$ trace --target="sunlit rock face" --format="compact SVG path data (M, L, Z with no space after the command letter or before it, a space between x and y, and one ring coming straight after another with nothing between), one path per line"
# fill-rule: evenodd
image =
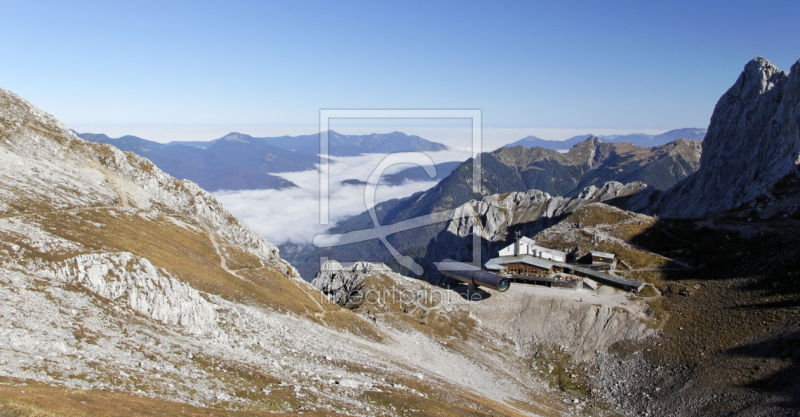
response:
M748 63L736 82L720 99L715 108L703 146L699 171L660 196L656 211L663 216L696 217L736 207L770 191L772 186L780 179L796 170L800 159L800 61L794 64L789 74L779 69L764 58L756 58Z

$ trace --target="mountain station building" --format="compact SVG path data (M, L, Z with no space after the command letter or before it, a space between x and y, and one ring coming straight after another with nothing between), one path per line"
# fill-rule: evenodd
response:
M537 245L532 239L525 237L519 237L514 243L500 250L497 257L491 259L484 264L485 269L519 282L565 288L578 289L583 288L583 277L628 291L639 291L644 284L640 282L629 280L597 271L598 267L608 270L616 260L616 254L595 251L590 254L591 264L566 263L567 253Z

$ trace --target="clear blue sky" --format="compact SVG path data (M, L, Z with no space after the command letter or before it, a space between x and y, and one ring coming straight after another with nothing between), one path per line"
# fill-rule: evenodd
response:
M510 2L378 1L350 2L325 1L249 2L51 2L23 1L3 4L0 87L16 92L67 123L143 123L315 125L319 108L481 108L486 127L665 129L706 126L717 99L733 83L747 61L760 54L786 71L800 56L800 1L750 1Z

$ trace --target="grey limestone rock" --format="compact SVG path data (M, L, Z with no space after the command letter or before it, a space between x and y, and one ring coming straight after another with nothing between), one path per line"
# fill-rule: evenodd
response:
M348 306L352 303L357 303L357 296L364 286L364 279L370 274L376 272L382 272L387 273L391 272L389 268L382 264L375 264L367 262L357 262L347 267L342 266L338 261L329 260L324 263L320 271L311 283L312 286L327 296L329 300L342 306Z
M543 229L579 208L592 203L610 202L615 199L636 198L638 194L652 192L651 188L640 182L626 184L611 181L600 187L592 186L584 188L576 197L570 198L556 196L537 190L532 190L507 194L495 194L478 201L474 200L457 208L453 218L430 246L425 258L426 264L444 259L467 261L472 260L472 234L477 226L481 239L481 256L483 261L487 261L493 252L509 242L509 229L522 230L527 235ZM426 268L425 278L433 282L438 282L440 278L433 268Z
M654 206L654 211L662 216L679 217L699 217L739 206L769 191L776 182L796 169L800 159L800 60L793 65L790 74L780 70L767 60L759 57L748 63L736 82L720 99L715 107L703 145L703 150L698 171L660 196Z

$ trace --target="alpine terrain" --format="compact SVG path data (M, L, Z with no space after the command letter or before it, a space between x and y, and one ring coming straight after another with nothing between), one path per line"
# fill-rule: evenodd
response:
M457 291L443 290L397 274L377 265L359 264L365 280L386 293L380 298L344 309L305 282L274 247L225 210L215 198L190 181L176 180L139 155L78 138L57 120L9 91L0 90L0 196L0 383L0 413L7 415L179 414L198 415L261 415L278 411L316 415L508 415L561 414L581 410L602 415L605 404L556 387L574 382L533 374L526 359L532 347L516 347L504 322L495 322L492 305L505 306L504 298L494 297L486 304L471 303ZM613 334L606 334L596 348L605 351L613 341L641 339L647 332L646 326L620 309L626 298L609 292L598 306L581 306L580 310L598 316L597 324L586 323L584 334L595 335L606 320L614 320ZM560 353L552 359L562 374L583 372ZM549 296L561 311L570 312L579 304L557 292ZM523 312L529 300L523 287L513 308ZM530 332L533 322L513 326Z
M264 415L271 413L322 415L396 416L413 415L767 416L800 414L800 171L800 60L786 74L761 57L748 63L737 81L717 103L703 142L682 139L647 148L590 137L564 153L542 148L506 147L482 155L482 192L472 194L472 161L463 162L433 188L404 199L387 201L374 207L379 223L395 228L386 240L424 269L413 279L377 239L342 246L277 248L251 231L194 182L174 178L143 157L106 144L83 141L54 118L11 92L0 92L0 415ZM470 263L480 253L479 266L522 241L563 253L569 262L591 259L585 267L552 262L566 275L582 270L607 281L585 280L581 289L513 282L505 292L461 283L440 273L436 263L446 259ZM337 224L329 235L359 233L376 225L366 213ZM433 213L438 222L401 232L406 220ZM614 280L637 283L623 292L610 283Z
M382 225L392 224L432 213L455 209L473 200L478 201L491 195L537 190L553 197L579 197L587 187L604 187L605 182L642 183L653 189L665 190L693 173L699 166L701 141L679 140L654 148L644 148L625 143L605 143L598 138L590 138L576 145L566 153L543 148L505 147L481 155L481 193L472 193L472 160L461 163L450 174L429 190L405 198L390 200L376 205L377 218ZM390 253L380 245L374 245L375 241L329 248L284 246L284 254L291 263L297 267L303 277L309 279L320 269L320 257L350 261L367 260L392 263ZM410 256L424 258L431 240L445 228L444 222L427 227L411 230L391 236L390 240L402 252ZM373 227L370 215L366 212L340 222L330 233L344 233ZM410 273L398 267L399 272Z

